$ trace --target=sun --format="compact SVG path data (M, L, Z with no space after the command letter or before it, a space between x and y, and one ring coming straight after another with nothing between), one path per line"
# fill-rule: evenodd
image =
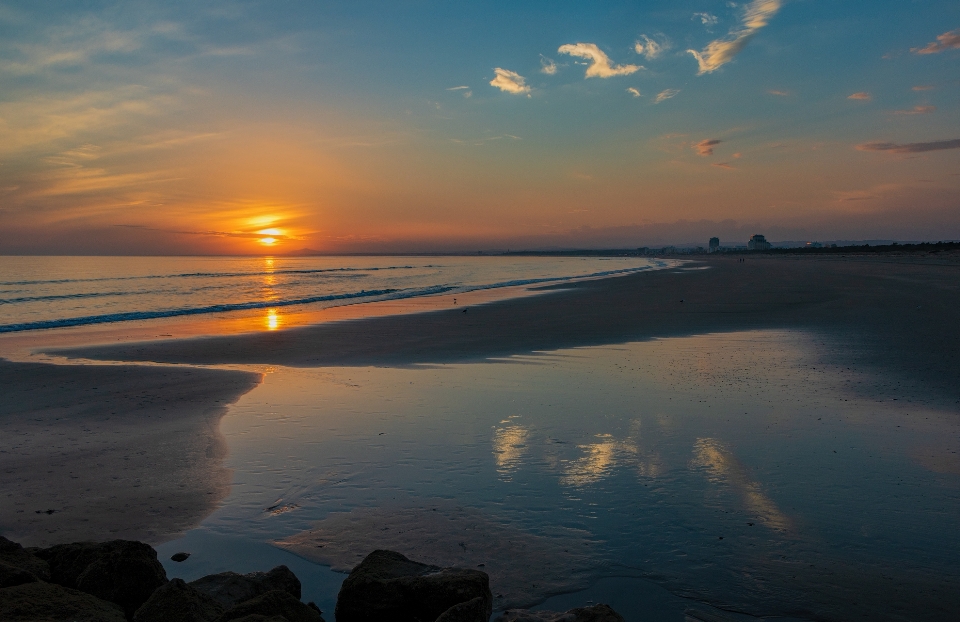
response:
M265 236L258 239L259 243L266 246L270 246L274 245L279 241L278 236L282 236L283 234L282 230L275 228L270 228L268 229L260 230L255 233Z

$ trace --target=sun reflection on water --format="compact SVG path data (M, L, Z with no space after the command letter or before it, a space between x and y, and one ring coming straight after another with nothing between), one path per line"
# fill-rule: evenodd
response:
M271 331L276 330L280 327L280 317L278 313L277 309L268 309L265 319L266 328Z

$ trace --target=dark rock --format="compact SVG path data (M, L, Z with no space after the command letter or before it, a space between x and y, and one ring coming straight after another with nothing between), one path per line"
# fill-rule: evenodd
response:
M490 613L486 609L486 604L481 596L453 606L438 617L435 622L489 622Z
M134 622L212 622L224 613L224 607L211 597L189 586L181 579L176 578L156 589L150 597L136 612L133 618Z
M434 620L456 605L480 597L487 620L492 612L492 595L489 588L489 578L486 573L473 569L441 568L412 561L397 552L377 550L366 557L350 574L341 587L336 605L335 618L340 622L378 622L384 620L395 622L418 622Z
M0 620L7 622L33 621L94 622L125 622L124 613L119 606L79 591L52 584L41 582L35 582L17 586L0 589Z
M184 561L190 557L190 553L184 552L178 552L171 556L171 560L178 563Z
M0 560L0 588L11 587L28 583L36 582L39 580L34 574L23 569L5 563Z
M31 552L25 549L19 544L0 536L0 563L28 572L38 579L46 581L50 580L50 572L48 563Z
M39 556L46 559L50 566L51 581L69 588L74 588L120 605L129 619L156 589L167 583L165 571L158 560L156 551L148 545L137 541L115 540L101 543L85 542L59 545L37 551Z
M207 576L189 583L190 586L210 596L228 608L261 595L269 591L278 590L286 592L299 601L301 597L301 583L294 573L282 564L267 572L256 572L242 575L232 572L226 572Z
M272 590L252 599L241 603L229 610L218 618L217 622L227 622L244 619L249 616L258 615L270 619L274 617L279 617L289 622L324 622L316 609L308 606L287 592L279 590Z
M288 622L287 619L280 616L267 616L256 614L249 614L232 622Z
M624 618L607 605L603 604L598 604L590 607L572 609L564 613L549 611L510 610L505 612L494 622L624 622Z

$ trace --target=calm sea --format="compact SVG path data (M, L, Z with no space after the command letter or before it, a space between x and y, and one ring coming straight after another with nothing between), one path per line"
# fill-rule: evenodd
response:
M200 257L5 257L0 257L0 308L3 312L0 333L126 321L306 305L318 308L365 302L534 284L549 284L585 278L623 274L663 267L666 263L642 258L466 257L316 257L302 258Z

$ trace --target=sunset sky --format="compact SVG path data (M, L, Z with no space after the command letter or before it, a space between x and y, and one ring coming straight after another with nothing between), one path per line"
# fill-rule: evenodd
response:
M960 239L960 3L955 0L696 0L448 2L424 1L368 2L0 2L0 253L281 253L307 248L328 252L459 251L506 248L605 247L700 243L717 234L724 244L743 243L755 232L774 240Z

